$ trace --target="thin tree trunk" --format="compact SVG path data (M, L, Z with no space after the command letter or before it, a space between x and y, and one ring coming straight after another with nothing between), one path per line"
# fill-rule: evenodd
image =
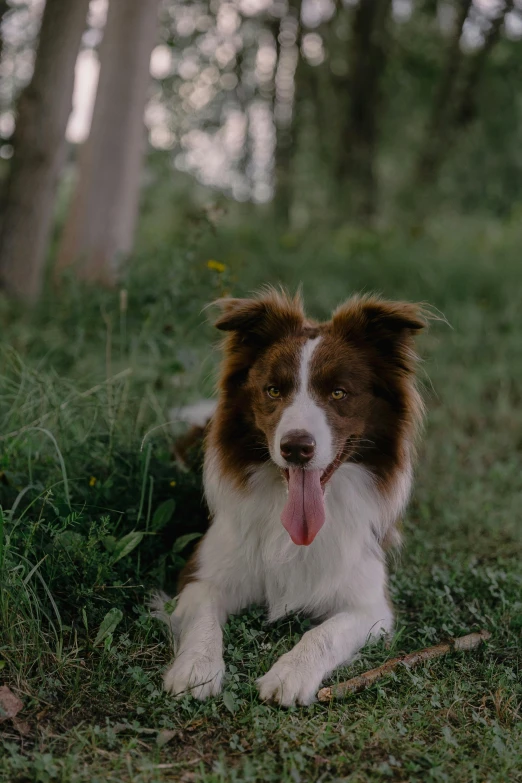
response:
M457 81L463 55L460 44L463 29L473 0L460 0L460 6L455 21L454 30L449 43L446 62L438 88L436 92L426 130L425 139L417 166L416 179L416 184L420 186L433 182L437 175L443 158L446 139L446 132L453 105L453 101L457 85Z
M303 79L308 89L313 108L313 118L318 138L318 149L320 161L328 175L331 175L334 149L333 140L335 136L332 118L327 110L328 105L335 106L334 94L331 88L331 76L329 72L329 64L322 64L315 66L306 64L305 78Z
M473 58L469 67L462 86L455 110L455 125L463 127L469 124L477 115L477 90L487 60L500 37L502 27L506 14L510 12L514 5L513 0L507 0L500 9L496 17L492 20L491 25L485 37L483 46Z
M16 127L13 139L14 153L5 193L5 206L0 233L0 284L9 295L33 301L37 298L41 289L45 259L53 216L56 189L65 154L65 130L71 110L74 81L74 68L86 22L89 0L47 0L43 15L32 80L22 93L18 102Z
M0 0L0 25L2 25L5 16L10 7L7 0ZM3 30L0 30L0 62L3 55L4 39Z
M321 36L328 57L321 64L311 65L302 57L301 83L313 108L313 121L318 137L317 148L319 160L325 172L329 178L335 178L341 128L341 118L344 119L345 108L348 104L349 97L345 79L337 77L332 73L330 60L335 53L336 41L333 26L337 20L338 15L346 12L338 1L336 15L327 22L316 28L315 32Z
M110 0L106 27L100 51L100 75L90 134L80 155L77 183L63 236L56 270L77 264L78 277L111 285L115 280L118 260L132 251L139 200L140 183L145 143L144 112L150 80L149 69L150 56L156 40L159 0Z
M274 204L276 220L286 226L289 224L292 198L291 173L292 147L292 123L291 118L281 116L283 107L277 95L277 86L274 107L274 122L276 130L274 156ZM283 50L279 43L279 35L277 31L275 35L277 56L276 85L281 69ZM285 107L292 113L293 107Z
M329 217L333 217L335 222L339 195L329 186L336 181L341 136L344 129L350 96L346 77L332 73L331 60L344 53L345 44L337 39L336 27L339 17L348 13L341 0L335 0L336 14L313 30L321 37L327 56L323 62L313 65L307 62L305 57L301 56L296 93L296 99L298 104L304 100L310 105L310 111L304 120L298 122L299 137L309 138L310 125L316 134L312 159L317 158L315 164L325 182L325 204Z
M7 0L0 0L0 63L2 63L4 52L4 42L5 44L3 26L4 18L10 7ZM0 226L1 224L1 217L3 214L5 206L5 189L7 176L0 181ZM3 112L8 108L9 104L5 101L0 101L0 111ZM3 137L0 141L4 141Z
M349 93L348 111L341 135L341 144L337 168L337 179L342 199L343 209L359 220L370 223L377 211L377 184L375 167L378 139L378 121L381 92L381 80L386 64L386 45L388 21L391 7L391 0L360 0L353 17L349 69L346 88Z
M290 222L294 186L293 177L293 164L295 148L295 108L297 72L300 67L301 55L298 48L301 4L301 0L291 0L286 18L295 20L295 42L281 44L281 33L285 20L281 20L281 27L277 22L273 26L276 43L277 59L275 78L275 92L274 119L276 130L276 141L274 167L275 187L274 204L277 220L287 226Z

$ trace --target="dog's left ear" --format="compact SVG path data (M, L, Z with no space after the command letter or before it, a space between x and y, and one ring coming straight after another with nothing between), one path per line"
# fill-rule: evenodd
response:
M343 304L334 312L332 320L332 329L346 338L373 344L381 356L396 359L399 353L406 357L408 350L412 347L414 336L427 325L427 319L421 306L413 303L388 301L375 296L358 297L357 295Z
M249 299L228 298L219 300L215 303L221 310L221 315L214 324L217 329L228 332L236 333L242 343L264 343L293 331L297 331L301 328L304 318L301 301L298 296L292 298L285 294L274 290L270 290L257 298Z

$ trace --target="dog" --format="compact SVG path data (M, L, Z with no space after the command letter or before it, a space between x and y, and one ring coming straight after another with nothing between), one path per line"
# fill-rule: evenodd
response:
M300 297L270 289L251 299L226 298L218 302L221 312L215 326L225 333L217 405L208 427L205 446L204 490L213 521L182 576L182 587L174 612L166 617L161 599L156 607L173 630L178 652L163 678L166 690L176 696L190 693L199 700L219 694L225 671L222 648L222 628L228 616L256 603L266 605L270 622L294 612L305 613L317 623L257 681L260 698L285 706L311 704L324 678L351 659L364 644L392 631L393 611L387 591L386 550L400 542L399 521L411 491L415 439L423 416L423 404L416 385L414 338L427 323L421 305L388 301L375 296L355 296L336 309L329 322L319 323L306 317Z

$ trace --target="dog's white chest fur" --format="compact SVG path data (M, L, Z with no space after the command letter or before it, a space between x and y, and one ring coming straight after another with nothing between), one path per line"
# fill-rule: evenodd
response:
M381 551L376 538L384 526L383 507L371 478L363 467L351 464L339 469L328 486L325 499L326 523L310 547L294 545L280 521L286 498L286 486L276 467L268 463L251 476L247 491L238 492L221 473L214 455L208 454L206 463L205 490L214 521L200 549L198 578L221 584L224 580L234 585L233 604L226 609L233 612L250 603L263 603L267 605L270 620L274 620L290 612L304 611L312 616L321 617L359 604L362 595L371 602L376 587L381 591L384 572Z
M349 659L366 641L392 629L393 615L385 594L386 575L383 555L377 539L404 500L409 477L403 477L397 486L395 498L384 503L370 476L362 466L342 465L331 480L325 498L326 522L310 546L296 546L291 540L280 519L286 498L286 488L275 467L267 464L252 475L247 489L239 492L222 473L215 455L208 451L205 466L205 491L214 520L199 549L195 580L184 588L170 622L178 637L177 657L164 676L166 689L179 696L188 689L199 699L219 692L225 669L222 653L222 626L227 616L256 603L268 605L269 619L274 620L290 612L303 611L323 622L308 631L291 651L284 654L258 682L261 699L274 699L285 705L312 702L323 678L337 666Z

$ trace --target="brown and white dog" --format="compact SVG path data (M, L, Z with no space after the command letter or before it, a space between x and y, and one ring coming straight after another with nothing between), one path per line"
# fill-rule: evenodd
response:
M393 612L387 596L385 550L399 539L396 524L408 500L412 478L413 441L422 417L422 404L415 385L414 335L426 324L420 306L383 300L374 296L354 297L338 308L327 323L316 323L305 316L300 298L269 290L257 298L220 300L222 313L215 327L227 332L219 386L219 396L207 437L204 476L205 494L214 520L199 547L173 614L168 619L177 641L177 656L163 678L166 689L176 695L188 692L200 699L219 693L225 669L222 651L222 627L228 616L252 604L266 604L270 621L292 612L304 612L319 622L257 682L261 698L285 705L312 703L323 678L350 659L365 642L392 630Z

